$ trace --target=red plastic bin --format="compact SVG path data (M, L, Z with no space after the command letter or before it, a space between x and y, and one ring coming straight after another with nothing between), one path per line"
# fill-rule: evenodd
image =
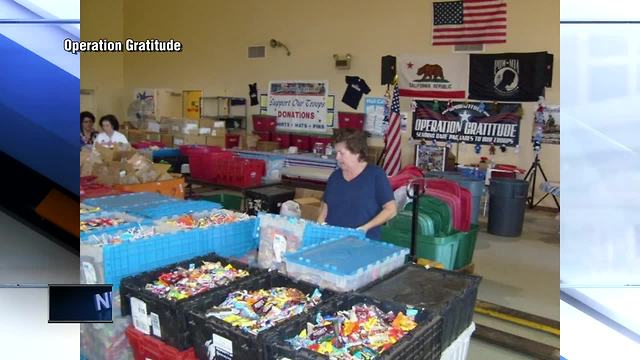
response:
M223 166L222 160L233 158L233 152L220 151L218 152L191 152L189 156L189 165L192 178L212 182L217 182L218 178L219 172L217 171L219 167Z
M272 139L272 135L270 132L260 131L254 131L254 134L258 136L260 139L260 141L271 141Z
M321 143L323 147L323 152L325 148L326 150L327 145L332 144L333 142L333 138L331 137L311 137L310 139L311 145L311 149L313 149L316 143Z
M452 194L459 198L461 193L459 184L453 181L448 180L444 179L432 179L428 178L430 179L426 179L426 183L427 189L431 188L432 189L436 189L444 191Z
M264 160L252 159L246 159L238 158L234 163L231 173L233 177L233 182L229 184L243 188L261 185L262 179L266 174L266 165Z
M467 189L461 186L460 191L461 195L460 197L461 201L462 213L463 218L462 219L462 227L464 232L467 232L471 230L471 218L472 204L473 200L472 197L472 193Z
M273 132L276 130L277 122L277 117L270 115L252 115L253 123L253 127L255 132ZM270 140L265 140L268 141Z
M291 134L287 133L273 133L272 136L273 141L274 141L278 142L281 149L285 148L289 148L290 145L291 147Z
M452 212L453 219L453 228L458 231L468 231L467 227L464 226L463 219L464 218L461 201L460 197L454 195L445 191L431 188L427 188L426 194L434 197L446 203Z
M294 146L298 147L299 152L310 152L312 148L311 145L310 137L305 135L301 135L291 134L290 146Z
M361 130L364 128L365 115L364 113L346 112L338 112L338 120L339 128L343 129L345 128L349 128Z
M191 154L196 153L201 153L220 152L224 150L221 147L217 146L195 145L183 145L178 148L181 154L181 155L188 156Z
M225 148L230 149L234 148L239 146L240 142L240 135L230 134L226 134L225 137Z
M196 354L192 347L184 351L180 351L175 348L170 346L162 341L145 334L139 331L130 325L125 332L132 348L135 360L197 360Z
M136 149L146 149L150 147L155 146L160 148L164 148L165 146L162 142L154 141L142 141L132 144L132 147Z

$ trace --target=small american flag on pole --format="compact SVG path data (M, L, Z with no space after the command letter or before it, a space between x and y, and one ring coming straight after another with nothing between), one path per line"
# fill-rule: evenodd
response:
M432 45L464 45L498 43L506 43L507 19L507 6L505 0L463 0L459 1L433 2L433 22Z
M383 169L388 176L396 175L400 171L401 165L401 132L400 134L401 125L399 99L399 90L398 85L396 82L393 92L391 106L389 113L389 127L385 139L386 152L383 163Z

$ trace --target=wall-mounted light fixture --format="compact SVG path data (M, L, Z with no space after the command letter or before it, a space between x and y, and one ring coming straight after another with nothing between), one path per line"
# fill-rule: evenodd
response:
M333 56L335 63L335 67L338 69L343 69L345 70L350 69L350 64L352 56L349 54L342 55L334 54Z
M281 42L274 39L271 39L270 42L270 47L272 48L283 47L287 52L287 56L291 56L289 55L291 54L287 46L282 43Z

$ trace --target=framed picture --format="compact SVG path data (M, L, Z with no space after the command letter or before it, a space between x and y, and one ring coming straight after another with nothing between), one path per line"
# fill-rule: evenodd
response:
M415 166L420 167L424 172L431 171L445 171L446 155L446 147L442 146L431 145L423 144L417 144L415 151Z

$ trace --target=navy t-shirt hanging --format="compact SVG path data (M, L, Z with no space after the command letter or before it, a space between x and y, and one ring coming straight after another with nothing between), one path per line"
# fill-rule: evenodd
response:
M552 73L553 55L546 52L530 53L476 54L470 55L469 99L501 101L537 101L540 96L544 96L544 87L550 87Z
M348 84L342 99L342 102L348 105L354 109L357 109L363 94L369 94L371 90L370 89L365 81L359 77L355 76L346 76L345 80L347 84Z
M251 84L249 84L249 89L250 89L249 93L250 97L250 102L251 106L253 106L258 105L259 101L258 102L257 89L257 84L255 83Z

